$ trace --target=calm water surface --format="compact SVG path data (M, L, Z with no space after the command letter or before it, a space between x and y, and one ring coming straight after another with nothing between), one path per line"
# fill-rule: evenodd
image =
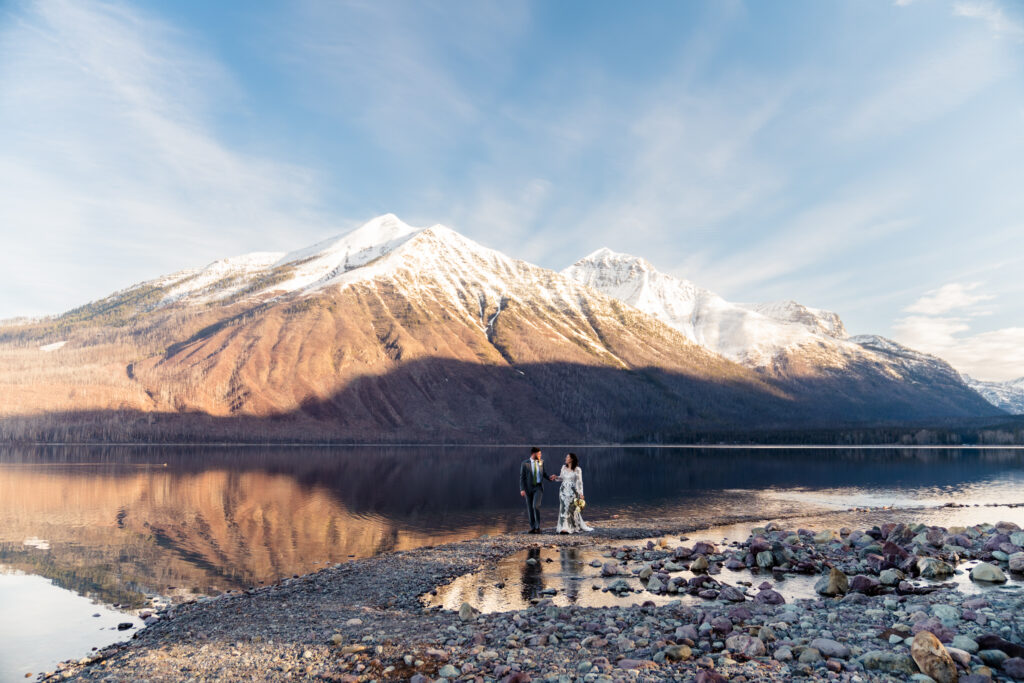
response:
M0 449L0 680L16 680L112 640L111 613L127 617L158 599L174 600L256 585L352 558L525 528L526 518L518 492L518 468L528 448L359 447L345 448L83 447L9 448ZM701 517L806 515L809 523L824 512L867 506L930 507L951 502L982 506L919 512L845 512L850 523L870 523L900 515L946 525L1007 519L1024 525L1024 508L984 506L1024 502L1024 451L993 449L931 450L579 448L588 503L586 518L596 526L608 518ZM553 527L556 493L549 486L542 521ZM565 449L545 450L549 470L557 470ZM90 601L88 618L81 617L76 600ZM31 640L52 643L52 649L27 647ZM740 525L732 533L745 535L749 525Z

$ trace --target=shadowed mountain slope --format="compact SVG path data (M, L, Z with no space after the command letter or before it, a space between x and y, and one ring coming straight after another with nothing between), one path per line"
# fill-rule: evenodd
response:
M650 438L692 430L975 415L990 406L974 393L953 385L921 384L881 366L851 373L852 357L820 368L809 353L774 360L791 365L789 372L764 372L723 357L661 320L571 278L500 254L439 225L416 230L386 215L346 235L291 254L252 254L141 284L53 319L0 328L0 383L4 434L14 436L75 414L133 435L166 434L167 424L189 439L187 420L207 428L212 417L228 439L267 420L257 431L279 439L321 437L350 440L497 440L536 437L596 440Z

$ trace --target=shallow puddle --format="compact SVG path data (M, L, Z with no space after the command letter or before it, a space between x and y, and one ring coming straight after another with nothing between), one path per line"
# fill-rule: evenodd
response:
M425 605L457 611L464 601L484 613L522 610L546 598L560 606L575 605L589 607L638 605L649 601L659 605L679 600L684 604L708 604L709 600L686 594L657 594L646 591L645 583L630 571L642 566L643 562L630 562L626 575L607 577L601 575L601 565L606 562L617 562L611 555L620 545L603 545L579 548L535 547L507 556L492 567L461 576L423 597ZM748 569L734 570L723 569L711 575L719 584L734 586L752 596L757 594L759 585L766 582L789 602L801 599L817 599L814 586L820 575L785 574L781 579L768 572ZM972 595L992 590L1018 592L1024 585L1021 576L1009 575L1009 582L1002 586L972 582L968 572L978 562L970 561L957 566L958 573L949 579L963 594ZM716 533L670 543L691 545L698 540L714 541L722 551L738 538L733 534ZM610 590L612 583L625 580L632 590L620 594ZM688 580L696 575L685 569L670 575ZM915 579L914 585L926 586L942 582ZM646 540L627 544L646 546ZM734 533L741 527L728 527ZM744 539L750 530L745 526Z

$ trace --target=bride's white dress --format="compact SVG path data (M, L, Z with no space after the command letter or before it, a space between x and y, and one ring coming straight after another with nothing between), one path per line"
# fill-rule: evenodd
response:
M574 503L577 498L584 498L582 476L582 469L578 467L574 470L564 465L559 475L561 482L559 493L559 512L556 532L564 532L572 533L593 531L591 527L584 522L580 510Z

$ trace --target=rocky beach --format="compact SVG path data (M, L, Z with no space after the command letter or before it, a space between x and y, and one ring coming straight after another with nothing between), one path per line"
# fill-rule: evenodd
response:
M689 539L687 534L710 525L697 520L674 529L670 521L654 521L643 527L611 522L590 536L502 535L384 555L333 566L257 589L229 592L156 610L132 639L39 675L40 680L181 680L474 681L640 681L927 680L968 682L1024 679L1024 595L1006 578L1024 570L1024 531L1011 522L946 528L893 521L864 529L791 527L783 520L751 527L748 538L720 544ZM467 601L456 611L428 605L431 594L455 579L521 551L536 548L589 548L602 556L586 566L594 581L589 590L621 598L622 604L598 608L555 604L558 590L550 589L520 610L482 613ZM814 598L787 598L787 583L802 577L814 578Z

